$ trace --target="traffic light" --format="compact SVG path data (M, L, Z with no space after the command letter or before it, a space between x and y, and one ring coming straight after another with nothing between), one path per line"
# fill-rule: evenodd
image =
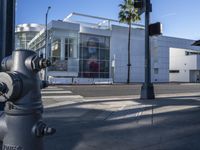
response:
M157 23L150 24L149 27L149 36L159 35L162 34L162 24L159 22L155 22Z
M145 0L134 0L134 8L138 10L138 14L141 15L145 12Z
M144 0L134 0L134 8L141 9L144 7Z

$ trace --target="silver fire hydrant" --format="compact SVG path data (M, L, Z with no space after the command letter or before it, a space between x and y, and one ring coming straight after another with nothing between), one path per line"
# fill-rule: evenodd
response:
M41 88L45 88L45 82L41 82L39 78L38 72L42 69L47 67L51 64L48 60L40 58L38 56L34 51L26 50L17 50L12 52L12 56L3 59L2 64L2 69L6 72L0 72L0 101L6 101L5 108L0 117L0 141L2 141L2 150L43 150L43 137L46 135L50 135L55 133L55 129L48 127L42 120L43 106L41 98Z

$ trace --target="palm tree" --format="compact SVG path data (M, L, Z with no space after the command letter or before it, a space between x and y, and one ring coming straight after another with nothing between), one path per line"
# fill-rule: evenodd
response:
M140 15L139 17L138 10L136 9L134 9L134 4L133 0L124 0L122 4L119 5L120 9L120 11L118 17L120 22L127 23L129 27L128 40L128 62L127 67L128 65L127 83L128 85L130 82L130 69L131 65L130 58L131 57L130 54L131 34L132 23L140 20Z

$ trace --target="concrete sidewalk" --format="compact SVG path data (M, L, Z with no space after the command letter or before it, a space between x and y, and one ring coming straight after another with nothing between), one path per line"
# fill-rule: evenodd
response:
M45 109L44 118L50 125L56 127L57 133L53 136L45 138L45 149L48 150L172 150L170 149L179 150L200 150L200 97L196 96L188 97L179 95L179 97L161 98L154 100L140 100L136 99L132 100L126 99L121 100L119 99L97 99L99 100L92 99L85 101L79 101L61 106L48 108Z

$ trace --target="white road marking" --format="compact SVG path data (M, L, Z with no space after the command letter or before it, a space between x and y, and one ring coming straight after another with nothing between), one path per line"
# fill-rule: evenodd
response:
M44 108L50 108L62 106L71 104L76 103L78 102L76 101L73 102L73 101L68 102L70 101L62 101L64 102L59 102L52 104L45 105ZM78 100L81 102L82 102L82 100Z
M42 89L42 91L60 91L64 89L61 88L49 88L51 89L48 88L46 89Z
M40 93L45 94L71 94L73 92L69 91L43 91Z
M78 95L61 95L57 96L59 95L55 96L53 95L51 96L42 96L42 99L53 99L66 98L71 98L69 99L74 98L84 98L82 96Z
M84 101L99 101L114 100L128 100L135 99L139 99L140 96L138 95L132 95L130 96L125 96L111 97L107 96L109 97L99 97L101 98L98 97L84 98Z
M47 87L50 88L58 88L60 87L52 86Z

